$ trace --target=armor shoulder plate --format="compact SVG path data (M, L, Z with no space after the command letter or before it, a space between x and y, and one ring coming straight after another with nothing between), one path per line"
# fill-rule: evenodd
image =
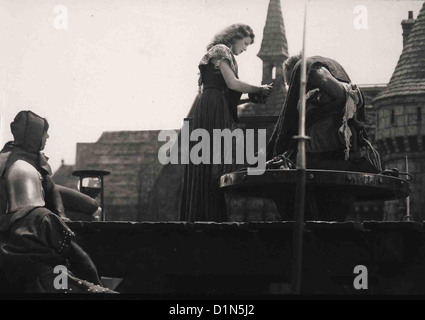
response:
M21 160L17 160L10 168L6 174L6 186L8 198L9 212L13 212L21 209L35 207L41 207L45 206L44 195L42 184L42 176L32 165L25 161Z

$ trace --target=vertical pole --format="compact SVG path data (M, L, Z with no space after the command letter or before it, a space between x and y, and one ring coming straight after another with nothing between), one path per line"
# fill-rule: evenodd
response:
M406 199L406 221L410 222L411 221L410 208L410 197L409 195ZM406 154L405 158L406 168L406 173L409 173L409 168L408 157Z
M106 221L105 211L104 204L104 178L103 176L99 177L101 178L101 221Z
M295 202L295 213L294 211L295 222L293 236L293 255L291 292L296 295L300 294L301 288L302 261L303 243L304 221L305 197L306 171L306 163L305 144L307 137L305 135L305 124L306 102L305 96L306 84L306 54L305 50L306 44L306 31L307 5L305 5L304 20L303 45L301 62L300 91L299 98L300 96L301 106L299 112L299 133L297 137L294 138L298 140L297 168L298 177Z

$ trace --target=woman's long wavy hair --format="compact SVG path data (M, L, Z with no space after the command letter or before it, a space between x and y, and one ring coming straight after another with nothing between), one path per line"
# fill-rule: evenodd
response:
M212 41L207 45L207 50L209 50L215 45L219 44L223 44L229 47L233 44L235 40L242 39L246 37L251 37L251 45L254 41L255 36L251 27L247 25L243 24L233 24L222 31L215 35Z

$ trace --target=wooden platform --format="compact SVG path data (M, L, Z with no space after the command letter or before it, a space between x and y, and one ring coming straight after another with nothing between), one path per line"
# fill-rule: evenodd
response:
M176 222L152 223L106 222L72 222L68 225L76 232L83 246L93 258L102 276L125 278L117 290L126 293L159 294L204 294L221 295L225 294L254 295L289 292L292 249L292 234L293 222L226 223L198 223L192 224ZM306 223L304 246L303 293L314 294L425 294L425 233L423 224L411 222L369 222L359 223L351 222L341 223L316 221ZM369 291L357 292L352 285L356 275L352 272L357 265L367 266L369 273Z

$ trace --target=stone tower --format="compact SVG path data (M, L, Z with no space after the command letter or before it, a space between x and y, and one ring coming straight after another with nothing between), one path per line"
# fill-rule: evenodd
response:
M284 83L283 70L283 63L288 57L288 47L280 1L281 0L270 0L265 27L264 28L260 52L259 51L258 56L263 62L263 73L262 84L274 83L274 89L266 104L266 113L269 115L278 115L282 109L286 94Z
M409 160L409 170L415 177L412 185L414 189L410 197L411 214L415 220L422 221L424 217L425 198L423 194L425 190L425 127L424 123L425 113L425 2L415 22L410 11L409 19L402 22L403 29L404 47L395 70L387 87L374 101L377 114L376 142L383 159L383 167L387 169L397 168L402 171L406 170L405 159L406 155ZM403 201L393 201L385 204L386 220L400 220L406 213Z
M258 56L263 62L263 69L262 84L269 84L273 82L273 92L265 105L257 105L248 107L243 111L243 115L261 115L266 116L275 115L279 115L284 103L286 96L286 90L284 85L283 68L283 63L288 57L288 48L280 0L270 0L268 10L261 46Z

